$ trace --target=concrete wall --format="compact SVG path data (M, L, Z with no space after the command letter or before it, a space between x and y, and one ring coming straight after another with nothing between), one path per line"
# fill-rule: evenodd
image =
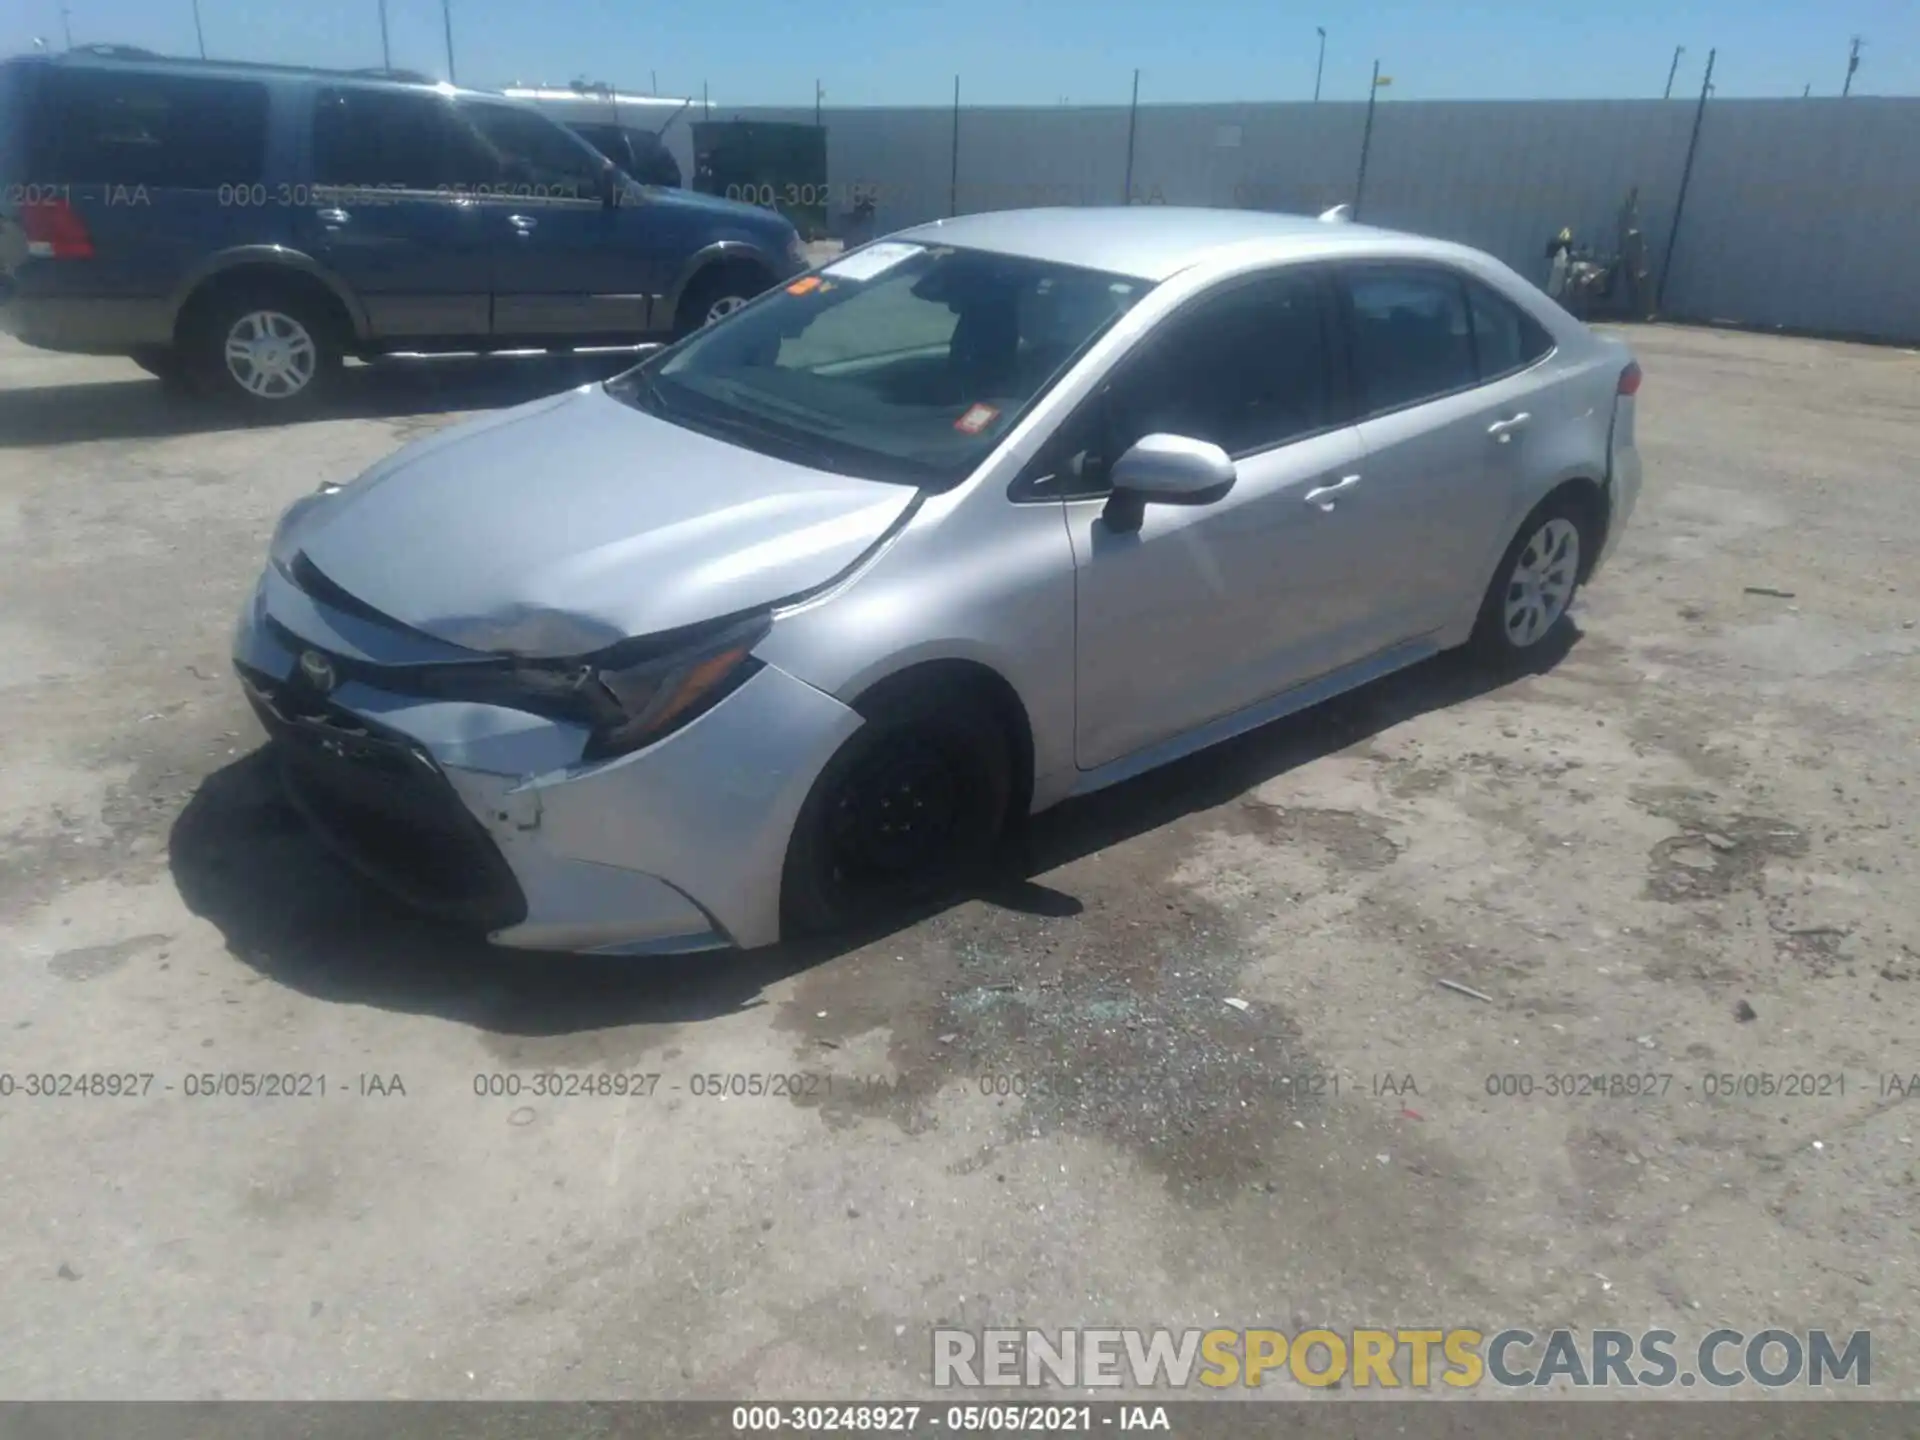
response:
M1666 298L1669 315L1920 340L1920 99L1716 100L1708 105ZM1599 250L1613 249L1617 211L1629 188L1638 185L1650 259L1656 268L1666 248L1696 105L1675 101L1385 102L1378 106L1362 204L1366 220L1476 244L1540 280L1546 238L1565 224ZM1365 120L1364 103L1141 106L1135 127L1132 190L1136 202L1312 211L1353 199ZM958 208L961 212L1049 204L1117 204L1126 196L1129 111L1120 107L964 108L959 112ZM954 117L950 107L886 109L827 109L830 214L836 235L859 241L850 213L861 194L876 198L876 233L952 213ZM812 122L812 109L714 108L714 117Z

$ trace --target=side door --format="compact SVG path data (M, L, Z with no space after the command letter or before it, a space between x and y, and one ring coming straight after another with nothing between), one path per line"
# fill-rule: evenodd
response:
M1476 602L1486 581L1487 553L1523 490L1529 426L1537 419L1527 397L1538 384L1524 364L1498 352L1502 345L1523 355L1531 348L1516 329L1502 340L1494 328L1512 308L1463 273L1438 265L1369 262L1341 267L1356 385L1361 400L1362 484L1376 542L1372 586L1374 649L1430 634Z
M619 173L583 140L557 122L533 110L499 102L461 99L455 105L481 169L473 177L492 251L493 333L502 339L544 340L637 339L646 332L656 267L643 249L623 243L623 231L635 209L609 203L618 192Z
M486 336L490 328L490 255L475 201L454 192L456 140L450 99L425 90L342 86L316 90L311 129L312 201L302 212L310 252L344 281L363 302L373 340L390 348L410 341L455 340Z
M1033 493L1062 496L1076 565L1076 760L1081 769L1095 768L1250 705L1343 663L1359 612L1351 574L1368 568L1367 538L1347 512L1346 495L1360 452L1341 375L1331 284L1316 270L1293 268L1223 285L1170 316L1120 363L1113 378L1065 426L1041 458ZM1149 504L1137 532L1108 524L1106 468L1130 445L1152 433L1179 434L1219 444L1236 462L1236 482L1224 497L1204 506Z

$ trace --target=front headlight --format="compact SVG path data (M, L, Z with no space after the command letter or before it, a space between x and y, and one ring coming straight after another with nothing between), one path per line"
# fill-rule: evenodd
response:
M583 760L601 760L627 753L665 736L712 707L751 676L761 664L750 653L771 626L767 617L758 617L675 653L623 663L614 658L593 667L593 678L605 699L598 707L604 718L596 725L583 754Z

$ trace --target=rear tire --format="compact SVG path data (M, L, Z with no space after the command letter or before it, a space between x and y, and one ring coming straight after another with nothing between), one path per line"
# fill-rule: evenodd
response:
M1585 569L1589 548L1598 541L1589 508L1576 494L1563 491L1548 497L1526 518L1500 562L1481 607L1468 648L1475 659L1494 669L1517 671L1547 663L1559 653L1571 623L1568 617Z
M736 264L716 266L696 276L676 304L673 338L677 340L736 311L769 287L771 277L754 267Z
M894 693L862 712L866 721L824 768L801 809L788 849L782 877L782 932L786 938L836 931L943 898L984 871L1006 826L1012 770L1006 730L989 702L961 686L930 684L911 694Z
M257 415L290 414L308 409L333 389L342 365L342 346L334 314L294 288L251 284L211 295L184 323L184 358L195 385L209 396Z

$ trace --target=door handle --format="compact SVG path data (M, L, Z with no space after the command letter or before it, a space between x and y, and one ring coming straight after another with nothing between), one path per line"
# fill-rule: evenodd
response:
M1512 432L1524 426L1530 418L1529 412L1521 412L1507 419L1494 422L1488 426L1487 433L1501 443L1509 443Z
M1335 502L1331 497L1348 490L1359 483L1361 477L1357 475L1349 475L1333 484L1312 489L1305 494L1304 499L1307 503L1315 504L1324 512L1331 512L1335 507Z
M510 225L519 233L523 235L530 233L537 225L536 218L518 214L507 216Z
M337 228L348 223L351 217L345 210L337 208L325 208L316 212L316 218L324 225L330 228Z

